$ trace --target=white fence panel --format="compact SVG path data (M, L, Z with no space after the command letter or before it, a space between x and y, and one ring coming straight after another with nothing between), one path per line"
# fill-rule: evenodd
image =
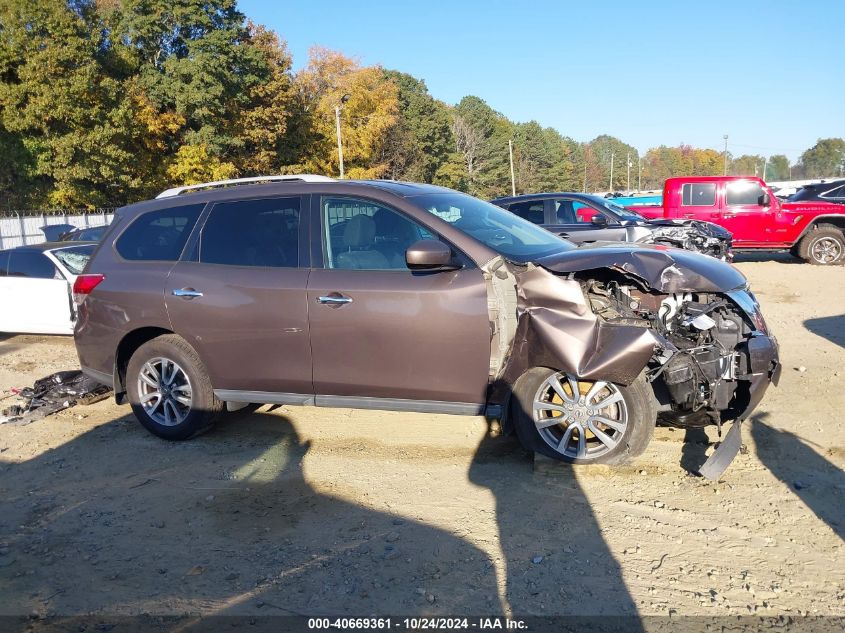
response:
M79 228L95 227L110 224L114 216L112 212L93 212L95 213L69 214L17 214L0 218L0 249L6 249L24 245L37 244L46 241L45 233L40 228L44 226L69 225Z

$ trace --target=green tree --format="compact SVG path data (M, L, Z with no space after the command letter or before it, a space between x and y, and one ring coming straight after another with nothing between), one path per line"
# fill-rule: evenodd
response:
M631 176L632 180L631 184L632 188L636 186L636 167L639 154L635 148L612 136L606 135L601 135L590 141L589 145L594 156L601 175L598 182L593 184L599 191L607 191L608 184L613 191L628 189L627 175L628 171L626 159L630 159L632 166ZM613 176L612 185L610 180L611 164L611 156L613 160Z
M790 179L790 166L788 158L785 155L779 154L770 157L767 172L767 179L773 181L782 181Z
M446 162L454 144L451 131L449 113L445 104L434 99L429 93L424 81L415 78L407 74L392 70L385 72L385 76L398 87L398 114L396 122L389 132L385 145L385 158L388 165L387 174L390 178L432 183L439 168Z
M738 157L731 159L729 163L729 174L737 176L755 176L762 177L764 164L766 160L763 156L757 155L742 155Z
M803 153L800 160L807 178L812 178L840 176L845 165L845 141L841 138L818 139L814 146Z

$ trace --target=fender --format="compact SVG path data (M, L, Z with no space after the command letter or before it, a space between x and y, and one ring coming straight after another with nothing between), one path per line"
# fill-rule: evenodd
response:
M845 231L845 214L827 214L814 217L809 221L807 225L793 242L796 244L808 233L815 228L816 228L820 221L825 220L837 220L838 222L830 222L833 224L844 231Z

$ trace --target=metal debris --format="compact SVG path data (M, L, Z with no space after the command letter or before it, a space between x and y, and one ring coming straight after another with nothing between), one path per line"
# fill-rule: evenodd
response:
M79 370L58 372L37 380L32 386L21 389L16 395L24 401L0 411L0 424L25 425L78 404L86 405L105 399L112 389L86 376Z

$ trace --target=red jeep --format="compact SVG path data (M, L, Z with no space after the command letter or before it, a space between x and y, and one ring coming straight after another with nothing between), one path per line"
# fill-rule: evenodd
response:
M717 223L732 232L734 250L785 250L813 264L822 265L841 264L845 259L845 210L842 205L822 202L780 202L762 179L754 177L730 177L677 177L667 179L664 186L663 206L634 206L630 208L647 217L680 219L691 218Z

